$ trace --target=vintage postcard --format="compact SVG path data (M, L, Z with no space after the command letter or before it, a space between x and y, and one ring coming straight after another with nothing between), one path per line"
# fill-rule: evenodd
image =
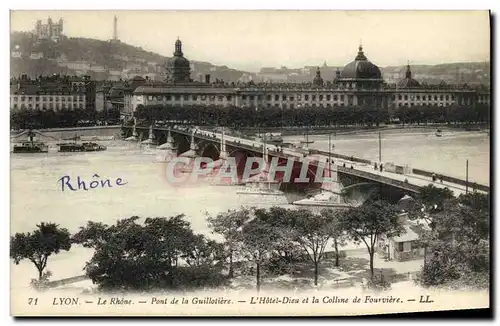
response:
M11 312L12 316L350 316L490 308L490 132L491 128L490 17L489 11L10 11L10 153L11 202L10 233Z

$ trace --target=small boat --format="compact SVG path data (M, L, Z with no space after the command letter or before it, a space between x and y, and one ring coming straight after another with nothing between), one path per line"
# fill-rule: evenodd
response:
M58 144L59 146L59 152L86 152L103 151L107 149L106 147L92 142L85 142L80 144L76 143L66 143Z
M313 141L305 140L301 140L300 143L303 144L311 144L315 142Z
M315 142L313 140L309 140L308 136L308 132L307 130L304 136L305 139L300 141L301 144L311 144Z
M439 129L438 129L435 134L436 137L442 137L442 131Z
M40 142L36 142L30 141L32 142L24 142L20 145L14 145L13 152L14 153L48 153L48 146L45 144Z
M279 145L283 143L283 139L281 135L282 134L278 134L269 133L265 134L264 134L262 138L259 140L262 142L266 142L264 143L275 145Z
M300 206L332 207L341 208L349 208L353 206L344 202L339 195L339 194L327 191L318 194L309 198L304 199L293 202L293 205Z
M48 153L48 145L42 142L38 142L34 141L35 133L31 130L29 130L28 133L29 141L25 142L22 142L21 145L14 145L13 149L13 153Z

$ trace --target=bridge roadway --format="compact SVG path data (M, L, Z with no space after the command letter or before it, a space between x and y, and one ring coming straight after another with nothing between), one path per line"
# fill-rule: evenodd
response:
M431 184L439 188L449 188L456 196L466 193L466 186L451 182L443 181L444 182L436 181L433 182L431 178L411 173L409 174L402 174L385 171L375 170L371 161L371 164L361 163L347 159L337 158L331 158L335 162L333 170L347 174L390 185L407 190L411 192L417 193L421 187ZM264 143L259 141L236 137L224 134L224 139L227 145L257 152L262 152ZM306 149L281 148L278 152L278 146L270 144L266 144L266 148L270 155L279 157L296 159L305 157L305 153ZM223 133L196 129L195 137L211 141L214 141L214 138L220 141ZM187 128L177 127L170 130L190 136L192 135L192 131ZM317 151L322 154L315 155L315 157L320 157L326 161L328 157L327 152ZM168 131L168 128L157 128L154 129ZM486 191L478 190L478 192L487 193ZM472 184L468 189L472 192Z

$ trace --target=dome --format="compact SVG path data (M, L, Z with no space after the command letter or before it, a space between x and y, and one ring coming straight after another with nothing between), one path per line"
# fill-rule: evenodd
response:
M166 62L166 79L167 81L176 83L181 82L190 82L190 61L183 56L182 47L182 42L178 39L175 43L175 50L173 54L174 56Z
M346 65L343 70L340 77L344 79L383 79L379 68L374 64L369 61L364 54L362 46L360 46L358 54L354 60Z
M321 75L319 67L317 67L316 75L314 79L313 80L313 84L318 86L322 86L324 83L322 78Z
M173 57L167 61L167 67L171 68L178 67L186 68L191 66L190 65L189 60L182 56L175 56Z
M401 80L397 83L397 87L400 88L418 88L420 87L420 83L414 79L412 78L406 78Z
M412 78L412 74L410 69L410 65L408 64L407 66L406 77L398 82L397 85L398 88L417 88L421 87L420 83L416 80Z

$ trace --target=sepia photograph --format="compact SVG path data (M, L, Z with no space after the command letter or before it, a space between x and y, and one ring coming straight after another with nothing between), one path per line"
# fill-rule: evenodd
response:
M355 316L491 308L490 152L492 116L491 13L486 10L467 11L211 10L10 10L10 248L10 312L12 316Z

